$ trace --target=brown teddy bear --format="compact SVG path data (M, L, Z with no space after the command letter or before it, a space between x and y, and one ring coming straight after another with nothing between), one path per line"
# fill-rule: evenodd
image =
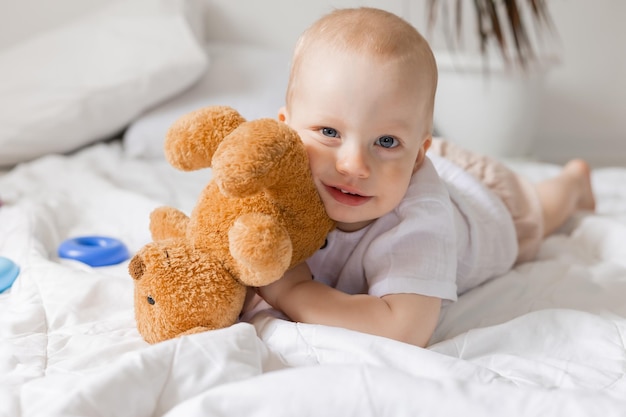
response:
M132 259L129 265L129 273L134 279L135 314L139 333L151 344L185 334L226 327L236 322L242 310L248 287L267 285L280 278L287 269L306 259L322 246L334 223L327 215L313 182L305 149L297 133L282 122L271 119L261 119L247 122L237 111L228 107L215 106L198 110L178 119L168 132L165 143L165 155L172 166L186 171L212 167L213 178L202 192L190 217L172 207L159 207L150 215L150 230L154 241L144 246Z

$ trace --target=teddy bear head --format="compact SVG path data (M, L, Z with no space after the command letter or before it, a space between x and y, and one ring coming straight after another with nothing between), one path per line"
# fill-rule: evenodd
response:
M234 278L218 259L213 258L208 254L196 251L183 240L175 238L149 243L130 261L129 268L131 275L135 280L134 301L138 330L147 342L154 343L187 334L226 327L237 321L246 295L246 286Z

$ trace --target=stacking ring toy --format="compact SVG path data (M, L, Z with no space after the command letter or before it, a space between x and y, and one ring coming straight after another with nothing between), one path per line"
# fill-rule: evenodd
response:
M129 253L125 245L117 239L101 236L84 236L66 240L62 242L58 249L58 256L61 258L76 260L93 267L106 266L118 264L129 258Z
M17 277L19 273L20 269L16 263L9 259L4 257L0 257L0 293L10 288Z

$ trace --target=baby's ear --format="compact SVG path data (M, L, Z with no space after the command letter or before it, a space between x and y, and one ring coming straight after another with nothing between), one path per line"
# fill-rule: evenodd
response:
M285 106L284 106L280 108L278 112L278 120L285 123L288 123L288 119L287 110Z
M420 168L426 155L426 153L430 147L432 143L432 136L429 135L429 136L425 138L421 146L417 156L416 159L414 167L413 172L414 173Z
M422 146L424 153L425 154L428 150L432 144L432 136L430 135L427 137L426 137Z

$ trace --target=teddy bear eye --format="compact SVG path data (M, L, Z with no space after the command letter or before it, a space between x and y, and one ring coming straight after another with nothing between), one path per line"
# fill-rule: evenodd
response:
M154 305L155 304L155 300L150 296L147 297L147 301L150 305Z

